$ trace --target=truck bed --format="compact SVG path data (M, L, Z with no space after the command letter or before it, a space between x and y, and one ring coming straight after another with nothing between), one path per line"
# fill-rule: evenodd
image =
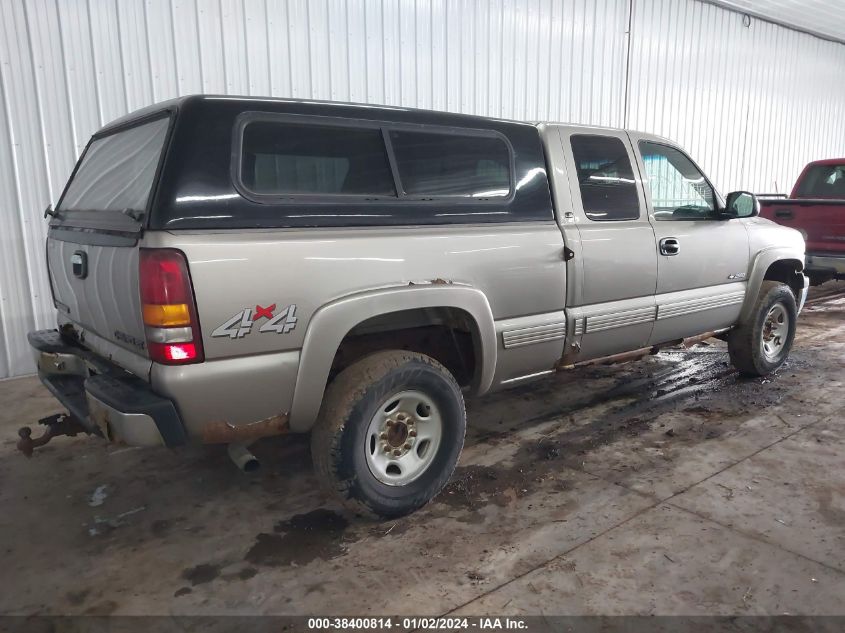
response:
M806 240L807 270L816 283L832 278L842 278L845 273L845 199L801 198L761 198L761 216L780 224L800 231Z

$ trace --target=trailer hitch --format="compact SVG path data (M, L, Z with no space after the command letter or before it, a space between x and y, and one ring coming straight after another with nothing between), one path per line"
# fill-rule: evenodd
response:
M20 428L18 432L19 439L17 443L17 447L27 458L31 457L35 448L45 445L54 437L65 435L73 437L79 433L88 432L71 415L59 413L40 419L38 423L47 427L42 435L34 439L32 437L32 429L27 426Z

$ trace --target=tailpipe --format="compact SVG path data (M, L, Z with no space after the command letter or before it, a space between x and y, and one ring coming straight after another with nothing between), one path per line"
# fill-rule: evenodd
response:
M239 443L230 443L227 447L227 451L231 459L239 469L245 472L256 472L260 467L260 462L256 456L250 452L245 444Z

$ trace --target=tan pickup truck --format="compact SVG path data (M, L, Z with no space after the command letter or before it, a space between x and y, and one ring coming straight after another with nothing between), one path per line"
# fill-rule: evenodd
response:
M49 419L47 433L38 439L22 428L21 448L28 452L54 435L83 431L125 444L177 446L190 442L227 443L234 459L245 468L258 464L246 447L263 436L311 432L314 463L322 483L351 506L382 517L412 512L439 492L455 468L465 435L464 398L506 388L593 360L634 358L689 338L726 337L734 366L745 374L762 375L777 369L788 355L807 288L802 235L758 217L758 201L746 191L722 197L684 151L666 139L629 131L549 123L533 124L412 109L277 99L194 96L154 105L104 127L89 142L51 216L46 248L58 327L29 334L42 380L69 412Z

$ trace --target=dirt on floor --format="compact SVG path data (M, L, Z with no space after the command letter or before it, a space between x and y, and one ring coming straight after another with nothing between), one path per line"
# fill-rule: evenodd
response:
M28 460L15 451L17 428L60 410L35 377L0 382L0 548L0 614L540 614L845 614L845 390L845 299L834 296L845 284L821 286L800 318L794 352L779 372L765 379L741 379L729 364L725 345L713 339L689 349L671 349L635 363L582 368L468 403L469 429L464 454L452 480L436 500L410 517L381 523L350 517L320 492L312 475L307 438L295 436L264 441L253 448L264 466L253 476L234 469L223 448L134 449L83 437L56 439Z

